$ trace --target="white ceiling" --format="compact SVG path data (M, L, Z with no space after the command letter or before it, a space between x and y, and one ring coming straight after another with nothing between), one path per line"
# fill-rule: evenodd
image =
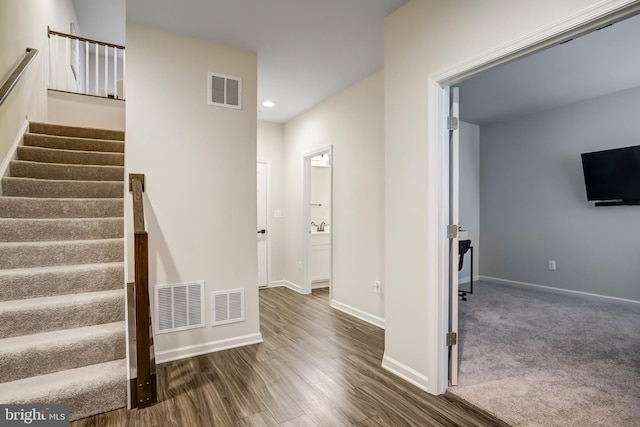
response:
M383 67L383 18L408 0L208 0L73 0L82 36L125 45L125 18L130 21L257 52L258 56L258 120L285 122ZM461 119L480 124L531 113L626 89L640 85L640 15L479 75L461 83ZM268 99L277 105L271 109L260 105Z
M459 84L460 90L460 115L462 120L473 123L481 124L532 113L631 88L640 85L640 19L639 15L522 59L483 73Z
M150 0L127 0L127 20L133 22L257 52L258 56L258 120L285 122L370 74L383 68L383 18L408 0ZM272 100L276 105L271 108L262 107L262 101Z

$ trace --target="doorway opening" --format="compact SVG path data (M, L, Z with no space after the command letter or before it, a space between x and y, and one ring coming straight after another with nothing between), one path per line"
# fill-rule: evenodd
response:
M258 267L258 288L268 287L271 282L271 240L269 231L270 227L270 163L267 161L257 161L257 245Z
M304 164L303 209L303 229L304 243L303 264L304 280L302 293L307 294L311 293L313 289L329 288L331 300L332 266L332 241L333 229L332 210L333 194L332 163L333 157L331 145L306 154L303 159Z

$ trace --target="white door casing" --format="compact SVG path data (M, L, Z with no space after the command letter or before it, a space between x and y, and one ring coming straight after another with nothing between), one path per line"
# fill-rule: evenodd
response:
M454 386L458 384L458 346L457 342L458 334L458 292L459 286L458 271L459 241L457 231L459 223L459 125L458 121L459 115L459 91L458 87L451 87L450 92L450 110L448 124L450 136L449 149L449 196L450 200L449 213L449 225L455 228L449 240L449 280L450 286L449 301L450 305L449 316L449 333L456 337L453 344L449 347L449 379L450 385Z

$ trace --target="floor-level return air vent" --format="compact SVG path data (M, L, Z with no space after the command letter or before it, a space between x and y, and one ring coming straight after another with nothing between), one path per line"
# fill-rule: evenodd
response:
M201 327L205 327L204 316L204 281L177 284L161 285L155 286L155 333L166 333Z
M208 74L208 105L227 107L228 108L242 109L242 79L238 77L210 72Z
M244 289L235 289L233 290L214 292L211 293L212 316L212 326L244 321L245 316L244 311Z

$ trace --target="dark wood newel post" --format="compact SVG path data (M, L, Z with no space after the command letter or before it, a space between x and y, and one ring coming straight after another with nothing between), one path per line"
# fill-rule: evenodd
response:
M129 174L129 189L133 194L134 230L135 290L136 355L137 377L135 381L135 393L132 387L132 407L144 408L157 403L157 393L155 363L155 358L152 352L152 340L151 317L149 299L148 266L148 234L145 229L142 193L145 191L143 174Z

